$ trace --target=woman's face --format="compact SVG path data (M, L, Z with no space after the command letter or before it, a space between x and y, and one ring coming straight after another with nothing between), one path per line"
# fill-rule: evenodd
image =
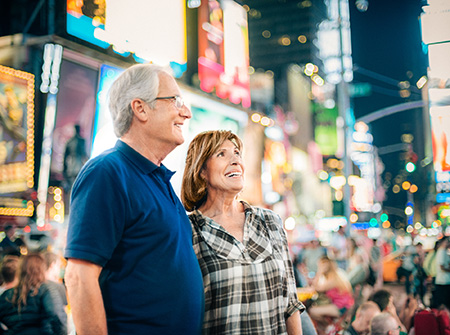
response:
M206 162L206 166L202 172L202 175L205 179L207 183L208 195L215 191L218 191L237 194L244 188L244 165L242 160L241 153L237 147L229 140L226 140L221 146L218 151L213 154Z

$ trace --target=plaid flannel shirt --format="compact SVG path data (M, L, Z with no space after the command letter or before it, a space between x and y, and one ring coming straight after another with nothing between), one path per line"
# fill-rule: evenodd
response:
M292 263L290 259L287 240L280 217L270 210L253 207L243 201L245 209L245 219L243 243L237 240L215 221L202 215L200 211L196 210L189 215L193 228L193 245L202 271L205 291L205 314L203 328L203 334L287 334L286 327L286 319L298 310L302 313L305 308L302 303L298 301Z

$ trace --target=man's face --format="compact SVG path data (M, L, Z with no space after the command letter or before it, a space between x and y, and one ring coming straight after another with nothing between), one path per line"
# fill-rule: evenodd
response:
M6 232L6 235L11 239L15 234L16 230L14 227L10 229Z
M192 115L189 109L185 106L178 108L176 107L174 99L166 99L164 100L156 100L154 109L150 111L149 116L150 114L148 125L149 132L148 133L150 137L154 138L157 142L161 142L170 146L176 147L184 142L184 138L182 132L182 127L187 119L191 119ZM164 72L159 75L159 88L158 97L162 97L181 96L180 90L174 78Z
M370 323L373 318L374 317L380 313L380 311L374 308L373 308L365 311L365 314L363 315L362 326L363 330L362 330L361 334L369 334L370 330Z

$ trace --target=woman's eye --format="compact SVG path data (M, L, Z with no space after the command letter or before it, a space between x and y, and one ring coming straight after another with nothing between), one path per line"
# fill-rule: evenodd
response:
M224 154L223 152L219 152L217 155L217 157L221 157L225 155Z

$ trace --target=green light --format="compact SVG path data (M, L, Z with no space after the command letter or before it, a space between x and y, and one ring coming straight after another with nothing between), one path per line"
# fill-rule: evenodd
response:
M369 222L370 226L375 227L377 227L378 226L378 222L376 218L371 218Z
M408 162L405 167L406 171L410 173L413 173L411 172L415 171L416 167L414 163L410 162Z
M384 222L388 220L388 215L386 213L382 213L384 214L381 214L380 218L382 222Z

